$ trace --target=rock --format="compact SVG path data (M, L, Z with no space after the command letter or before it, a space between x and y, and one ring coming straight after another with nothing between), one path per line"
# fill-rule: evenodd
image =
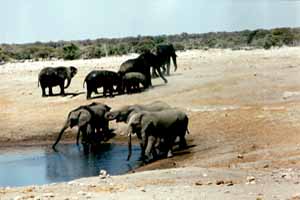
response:
M224 183L228 186L233 186L234 185L233 181L229 180L231 181L227 181Z
M204 184L200 181L198 181L194 184L198 186L200 186Z
M225 182L222 180L218 180L217 182L216 180L216 185L223 185Z
M102 170L104 169L100 170L99 175L99 176L101 179L105 179L105 178L109 177L109 175L106 170Z
M246 180L247 179L246 185L247 184L255 184L256 183L255 180L256 180L254 176L247 176Z
M196 184L194 185L198 186L202 186L204 184L200 181L198 181L194 183Z
M52 198L56 196L52 193L45 193L44 192L43 197L48 198Z
M262 167L265 168L269 168L269 166L270 165L266 164Z
M240 154L236 157L239 159L243 159L245 157L241 154Z

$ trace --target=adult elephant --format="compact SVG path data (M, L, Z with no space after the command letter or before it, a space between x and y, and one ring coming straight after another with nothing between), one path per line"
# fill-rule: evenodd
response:
M164 74L169 75L170 75L170 63L171 58L172 58L174 66L174 71L178 70L177 69L177 63L176 59L177 55L176 55L174 46L171 44L161 44L156 47L156 53L159 65L163 70ZM157 74L154 69L153 71L153 75L156 76L157 76Z
M86 82L87 92L87 99L90 99L91 97L92 92L98 93L97 88L99 88L103 87L103 96L106 97L106 94L109 93L109 94L112 98L114 90L114 86L117 86L117 91L118 89L120 93L121 83L121 79L118 73L112 71L104 70L93 70L86 76L84 80L83 87Z
M125 106L117 110L111 111L106 113L105 116L108 120L116 120L116 122L123 122L127 123L128 122L131 115L137 112L144 111L160 111L164 110L171 109L171 106L168 104L162 101L155 101L148 104L140 105L142 104L137 104Z
M95 136L95 129L97 134L103 133L102 134L100 138L100 139L105 138L109 130L108 121L105 117L105 114L112 109L108 106L104 104L100 103L94 103L94 102L88 105L81 106L69 112L67 119L62 128L55 142L52 146L53 149L56 150L55 148L62 136L62 135L67 128L73 128L74 126L78 126L78 130L76 139L76 143L78 146L79 142L80 133L82 133L82 143L91 143L90 139L94 134Z
M168 157L172 157L172 149L176 139L178 137L181 139L179 144L181 148L185 147L186 145L185 135L188 131L188 116L182 111L175 109L170 109L157 112L149 112L145 111L134 113L130 118L128 124L128 128L127 132L128 136L128 146L129 150L128 159L129 161L131 154L131 136L134 132L139 139L142 150L142 157L144 157L146 161L152 160L156 156L156 151L155 147L160 145L164 149L165 149ZM163 139L163 146L158 142Z
M142 54L136 58L134 59L130 59L121 64L120 68L118 72L122 78L126 73L131 72L139 72L143 74L146 78L146 88L150 87L152 86L151 77L151 66L158 72L159 76L163 79L166 84L167 82L167 80L163 75L160 69L160 66L158 62L157 56L152 53L149 51Z
M60 93L61 95L65 95L64 89L68 88L71 82L71 79L75 76L77 72L77 68L73 67L74 66L66 67L61 66L59 67L47 67L42 69L39 74L38 81L38 86L41 85L42 91L42 96L45 97L46 95L46 88L50 89L49 90L48 96L53 96L52 87L57 86L59 86L61 91ZM65 80L67 80L67 84L65 87Z

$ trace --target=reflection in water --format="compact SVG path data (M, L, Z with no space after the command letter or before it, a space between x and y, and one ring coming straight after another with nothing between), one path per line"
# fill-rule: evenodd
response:
M0 186L19 186L35 184L43 184L57 182L67 181L82 177L97 176L102 168L103 169L107 170L109 174L114 175L125 173L132 169L137 167L141 164L138 160L140 153L139 147L135 146L133 148L133 156L130 162L126 160L128 151L126 145L106 144L101 145L95 152L87 154L84 153L82 148L78 148L75 144L67 144L63 145L59 145L59 152L54 152L51 150L44 148L32 147L23 149L20 151L5 153L0 155Z

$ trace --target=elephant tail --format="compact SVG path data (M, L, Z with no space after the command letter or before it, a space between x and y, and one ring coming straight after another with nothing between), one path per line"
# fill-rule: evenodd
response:
M190 132L188 128L186 130L187 135L188 134L190 134Z

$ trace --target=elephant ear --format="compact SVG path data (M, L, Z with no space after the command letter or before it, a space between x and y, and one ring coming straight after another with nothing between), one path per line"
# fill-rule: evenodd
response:
M87 110L83 109L80 111L80 113L78 119L78 126L81 127L85 125L91 121L92 117L91 115Z

